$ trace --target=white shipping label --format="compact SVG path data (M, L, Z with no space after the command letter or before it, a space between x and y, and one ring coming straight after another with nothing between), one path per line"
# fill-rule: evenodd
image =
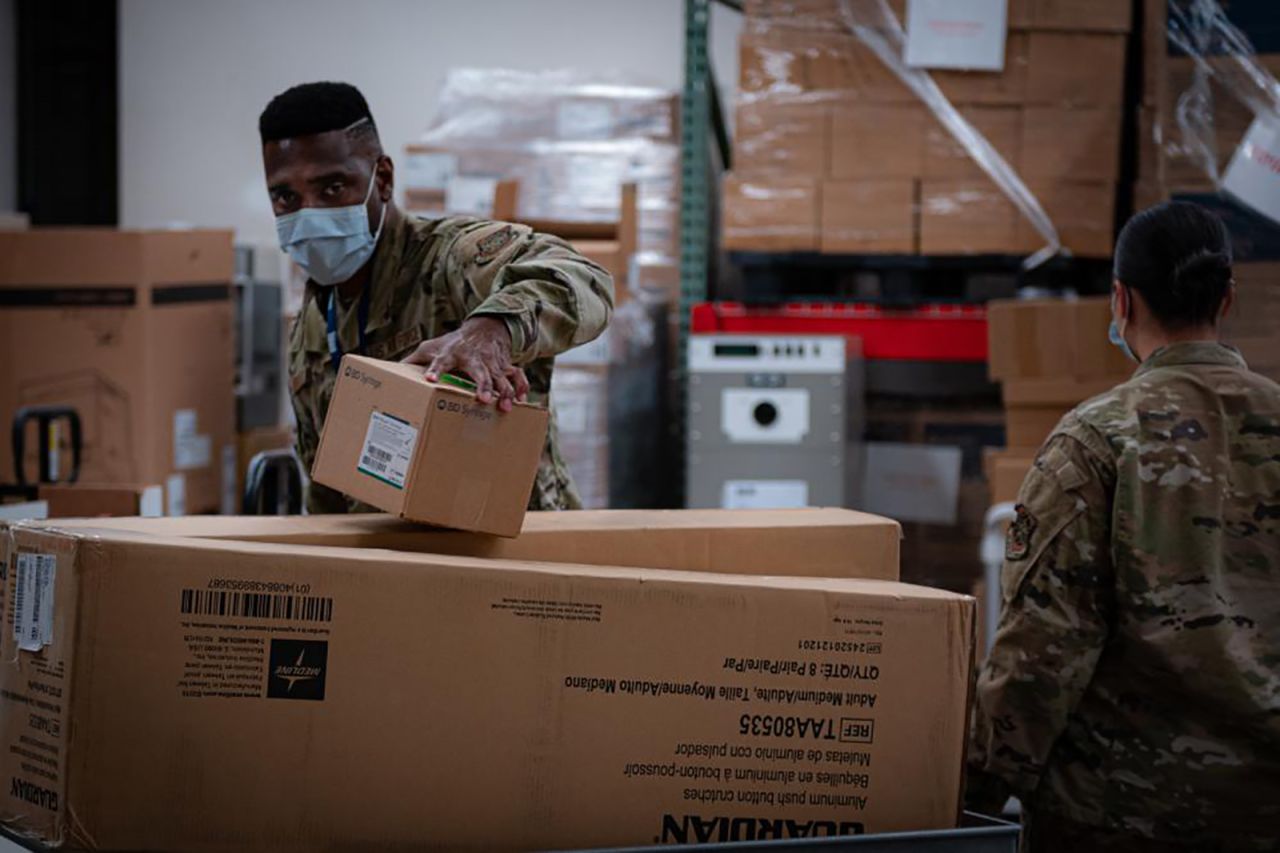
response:
M139 512L140 517L160 517L164 515L164 488L158 484L144 488L140 497Z
M447 186L445 200L446 210L452 214L463 214L486 217L493 214L495 192L498 182L498 178L455 175L450 180Z
M358 471L400 489L404 488L413 451L419 431L408 422L375 410L371 416L368 428L357 466Z
M1007 0L908 0L907 18L906 65L917 68L957 69L991 71L1003 71L1007 30Z
M185 485L185 476L181 474L175 474L168 477L165 484L166 506L166 515L171 516L184 516L186 512Z
M53 623L54 586L56 565L56 555L24 553L17 556L16 567L17 571L14 607L14 636L23 651L37 652L52 641Z
M1223 181L1223 189L1238 199L1274 221L1280 222L1280 121L1268 116L1259 116L1253 123L1233 157Z
M447 153L413 153L406 158L404 168L404 186L409 189L442 191L446 189L458 169L458 159L456 155Z
M808 485L806 481L796 480L731 480L724 483L722 489L722 509L781 509L804 508L808 507Z
M181 471L208 467L212 457L211 436L198 434L197 413L193 409L177 410L174 415L174 468Z

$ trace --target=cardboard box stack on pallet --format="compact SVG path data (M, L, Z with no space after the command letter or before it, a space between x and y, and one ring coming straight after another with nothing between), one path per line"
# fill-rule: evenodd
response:
M463 69L451 71L442 90L438 115L418 142L407 146L400 176L408 210L426 215L467 214L492 217L498 184L512 180L518 188L515 209L520 222L613 223L621 219L621 186L634 182L637 188L637 241L635 257L610 272L629 289L665 289L669 297L679 255L679 200L678 97L668 90L556 71L526 72L497 69Z
M740 75L732 174L724 182L724 245L731 250L944 255L1033 252L1044 245L1041 237L916 96L847 28L835 0L758 1L749 3L740 45ZM1018 172L1054 222L1066 247L1078 256L1104 257L1111 251L1120 153L1124 75L1131 4L1106 0L1081 4L1012 0L1004 71L932 71L941 90ZM901 21L905 2L890 3Z
M234 264L230 231L119 231L104 229L37 229L0 232L0 362L0 423L9 424L21 406L69 406L76 410L82 422L83 450L79 481L99 485L163 485L167 514L214 512L234 506L235 456L231 284ZM28 436L24 463L30 480L35 480L37 440ZM70 466L70 447L60 447L63 466ZM5 453L4 471L14 470Z
M512 541L408 526L384 517L128 520L0 527L0 557L7 565L0 601L18 600L13 631L0 632L0 688L22 713L0 715L0 766L12 781L0 796L0 817L9 831L64 850L307 850L336 845L349 849L559 849L825 836L955 827L960 816L976 610L970 597L898 583L898 525L844 509L782 512L563 513L529 517L526 534Z
M990 378L1001 383L1005 412L1007 451L987 459L987 481L1002 488L992 495L992 504L1012 499L1007 490L1014 481L1021 483L1016 471L1027 471L1035 454L1063 416L1080 403L1129 379L1135 366L1107 339L1111 313L1109 297L1090 297L1078 299L1000 300L988 304Z

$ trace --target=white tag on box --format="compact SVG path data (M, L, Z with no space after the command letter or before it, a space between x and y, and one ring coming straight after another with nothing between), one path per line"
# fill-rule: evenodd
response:
M1004 69L1007 28L1007 0L908 0L907 15L906 65L916 68L954 69L986 71L1000 71Z
M481 217L493 216L494 199L498 178L455 175L450 180L446 189L445 204L446 210L451 214L464 214Z
M23 553L17 555L16 570L14 617L14 636L23 651L37 652L52 641L53 628L54 584L57 558L52 554Z
M863 473L861 510L897 520L948 525L956 523L962 459L962 450L957 447L868 442Z
M808 482L800 480L730 480L723 483L721 506L725 509L783 509L806 508L808 504Z
M1223 180L1223 190L1274 221L1280 222L1280 118L1259 115L1255 120L1235 153Z
M413 451L418 435L418 430L407 422L382 412L373 411L357 466L358 471L400 489L404 488Z

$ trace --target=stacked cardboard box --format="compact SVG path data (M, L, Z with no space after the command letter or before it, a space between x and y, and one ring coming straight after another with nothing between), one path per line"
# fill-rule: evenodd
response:
M1256 116L1238 97L1259 94L1252 84L1245 84L1240 92L1232 92L1232 86L1243 82L1233 55L1210 55L1207 62L1217 71L1209 80L1210 101L1191 104L1193 118L1197 111L1210 122L1203 138L1185 134L1178 116L1189 106L1179 103L1194 85L1196 60L1179 51L1168 39L1169 0L1143 0L1143 86L1139 114L1138 185L1134 196L1138 209L1175 196L1214 192L1210 164L1222 175ZM1257 65L1274 76L1280 76L1280 25L1276 21L1273 5L1265 0L1235 0L1221 5L1226 14L1254 45Z
M990 377L1002 384L1008 447L1033 451L1040 446L1063 416L1078 404L1128 379L1134 367L1118 349L1109 343L1110 302L1108 297L1094 297L1071 300L996 300L988 305Z
M1280 382L1280 316L1280 263L1246 262L1235 265L1236 304L1224 321L1222 332L1225 341L1239 349L1252 370Z
M167 520L17 526L0 531L1 589L16 630L0 632L0 762L6 778L0 813L8 832L70 850L308 850L327 845L353 849L560 849L841 835L952 827L958 819L974 644L974 602L965 596L896 583L897 524L847 511L783 513L554 514L529 523L543 531L501 545L524 556L487 556L491 538L407 527L384 518L192 519L191 530ZM654 563L633 568L587 562L591 553L606 560L642 553ZM223 526L222 538L193 538L211 527ZM798 557L813 573L793 572ZM446 539L457 553L435 550Z
M738 250L932 254L1020 253L1038 250L1044 241L923 103L844 25L835 0L750 4L740 44L740 75L732 174L724 184L724 244ZM1074 5L1028 0L1011 5L1005 69L1001 72L936 71L932 74L943 92L1006 159L1044 206L1068 248L1079 256L1107 256L1112 244L1127 33L1131 23L1129 3L1105 2Z
M104 229L36 229L0 232L0 408L0 423L10 424L20 406L70 406L78 412L83 427L82 481L101 485L163 484L169 514L216 511L235 502L235 473L232 302L233 251L230 231L119 231ZM33 435L27 440L27 480L35 479L37 444ZM2 469L13 471L6 452Z

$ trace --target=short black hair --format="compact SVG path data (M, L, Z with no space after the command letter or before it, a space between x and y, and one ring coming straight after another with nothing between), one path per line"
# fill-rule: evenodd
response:
M349 130L354 134L371 134L376 138L377 128L366 100L355 86L340 82L313 82L294 86L274 97L260 115L259 127L262 143L313 135L338 130Z
M1156 319L1166 330L1173 331L1214 324L1233 280L1230 235L1222 219L1210 210L1191 202L1175 201L1160 204L1138 213L1126 224L1117 241L1114 269L1115 278L1122 284L1140 292Z

